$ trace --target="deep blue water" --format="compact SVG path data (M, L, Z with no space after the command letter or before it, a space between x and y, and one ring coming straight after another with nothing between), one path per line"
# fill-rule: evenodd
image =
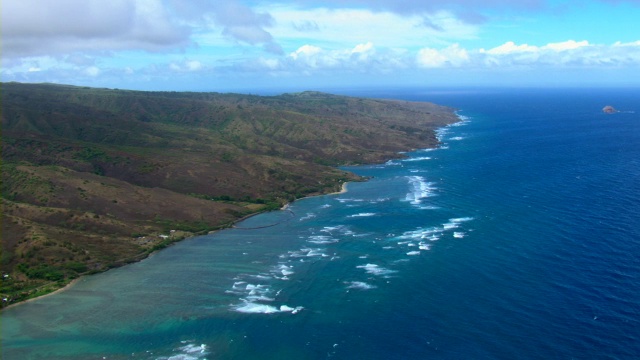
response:
M305 199L291 204L288 210L256 216L240 224L245 229L273 223L278 225L257 230L235 229L186 240L139 263L83 279L69 290L2 311L2 359L324 359L638 359L640 350L640 89L554 90L485 89L458 91L391 90L361 93L368 96L430 101L458 108L464 121L440 130L441 148L408 153L408 159L348 169L372 178L369 182L349 184L347 193ZM600 110L610 104L624 112L606 116Z

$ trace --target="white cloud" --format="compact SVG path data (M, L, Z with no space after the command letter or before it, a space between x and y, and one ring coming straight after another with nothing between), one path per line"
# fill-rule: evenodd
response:
M265 68L269 70L277 70L280 66L280 62L278 59L260 58L258 60L259 65L261 68Z
M590 46L589 42L585 40L581 41L569 40L568 41L553 43L549 43L540 47L526 44L516 45L513 41L509 41L501 45L488 50L480 49L480 52L493 55L504 55L520 53L536 53L543 52L547 50L557 51L556 52L579 49L578 48Z
M85 74L92 77L96 77L96 76L100 75L101 71L98 67L94 66L89 66L91 67L87 67L84 71Z
M640 40L638 40L638 41L626 43L623 43L619 41L613 44L614 47L640 47Z
M371 42L362 43L349 48L331 50L308 44L302 46L290 53L284 61L279 61L276 67L273 60L269 65L269 69L316 71L339 69L354 71L364 70L374 73L397 71L413 67L426 69L433 68L448 68L471 69L500 67L504 69L525 67L530 68L540 68L567 67L580 68L596 66L640 66L640 41L627 43L616 43L612 45L595 45L585 41L568 40L563 42L558 42L541 45L517 44L510 41L490 49L467 49L455 44L440 48L432 47L425 47L414 52L402 49L379 48Z
M440 52L439 50L431 48L422 48L418 53L417 58L417 62L419 66L430 68L443 66L447 61L447 57Z
M297 43L298 39L308 37L309 31L297 24L313 24L313 42L324 47L336 49L355 43L373 42L380 47L416 47L418 43L423 46L430 45L439 45L452 41L477 38L478 26L463 23L451 13L443 11L431 14L419 15L402 15L388 11L378 12L366 9L346 8L331 9L323 8L300 9L282 5L268 7L270 13L274 20L274 25L269 31L281 44ZM425 26L425 18L437 26Z
M518 45L510 41L489 50L479 49L477 62L487 66L517 66L540 67L580 67L603 66L640 66L640 41L625 43L616 42L612 45L592 44L585 40L581 41L569 40L563 42L551 43L540 46L534 46L526 44Z
M372 42L360 43L350 47L331 49L310 44L305 44L283 57L262 57L248 60L227 68L227 72L244 71L255 73L267 72L273 76L302 74L306 75L339 73L346 74L364 73L371 74L390 74L411 71L418 75L421 70L438 69L456 69L460 71L479 69L498 69L502 70L518 69L589 68L594 66L605 67L635 66L640 68L640 42L618 43L611 45L594 45L587 42L568 40L569 41L540 45L516 44L510 41L489 50L481 49L467 49L458 44L449 45L441 48L427 47L414 51L402 48L389 48L379 47Z
M441 0L419 1L377 0L325 0L321 3L328 5L335 4L336 6L358 8L366 7L376 12L390 12L402 15L408 15L430 13L441 10L455 11L462 14L469 18L476 19L480 10L493 9L507 10L520 9L539 9L543 8L545 4L545 0L522 0L518 1L508 0L493 0L481 2L476 0ZM304 5L305 4L315 5L318 2L314 0L297 0L296 3Z
M330 61L330 57L324 54L322 49L316 46L308 45L308 44L302 46L295 51L289 54L289 58L293 60L293 62L297 64L301 64L305 67L313 68L317 68L319 66L326 67L331 66Z
M351 48L331 50L326 50L319 47L307 44L299 48L295 51L289 54L287 64L299 69L306 68L306 70L317 69L327 69L334 68L351 69L367 67L380 60L372 42L358 44Z
M260 11L243 4L237 0L226 0L212 4L200 5L199 9L203 12L200 16L205 22L209 29L214 32L216 37L218 32L229 40L242 44L255 46L260 45L265 51L276 54L283 54L282 48L274 38L269 30L274 24L274 20L268 11Z
M320 30L319 26L318 25L315 21L307 20L305 21L298 21L294 22L291 24L295 30L296 30L300 32L316 32Z
M393 51L377 52L372 42L357 44L351 48L335 49L327 49L314 45L306 44L291 52L285 58L269 58L261 57L255 60L249 60L238 65L242 69L256 72L267 71L271 73L288 74L301 73L309 75L315 73L323 73L336 70L385 72L390 67L397 68L401 66L392 55ZM396 51L396 55L404 52Z
M203 65L198 61L188 61L186 64L188 70L191 71L196 71L202 69Z
M568 41L556 43L550 43L544 46L543 49L548 49L558 51L573 50L582 47L590 46L590 44L585 40L578 42L574 40L568 40Z
M107 2L100 0L58 0L54 3L44 2L37 0L3 1L1 16L2 21L3 57L20 57L68 54L83 51L103 53L115 50L134 49L149 51L156 51L188 45L188 31L173 20L160 0L114 0Z
M364 54L373 51L373 43L369 42L368 42L364 44L359 44L355 46L351 52L353 54Z
M512 41L507 42L494 48L488 50L480 49L480 53L485 53L493 55L502 55L515 53L528 52L535 52L539 50L539 48L535 46L531 46L527 44L517 45Z
M308 45L308 44L302 46L295 51L291 53L290 54L289 56L295 60L299 58L306 58L314 56L322 52L322 49L316 46Z
M178 62L179 63L173 62L169 64L169 68L173 71L178 72L193 72L202 70L204 66L203 65L200 61L194 60L184 60L186 61Z
M455 44L440 50L431 48L424 48L419 51L417 55L417 62L418 66L428 68L433 68L447 66L459 67L462 66L470 61L470 57L468 51L457 44Z

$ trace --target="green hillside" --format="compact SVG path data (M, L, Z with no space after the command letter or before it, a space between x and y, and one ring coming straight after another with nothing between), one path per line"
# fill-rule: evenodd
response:
M267 97L237 94L170 92L145 92L88 88L49 84L2 83L0 90L2 105L2 249L0 266L2 306L56 289L82 274L100 271L143 258L151 252L185 237L227 227L243 216L275 208L300 197L337 191L343 182L360 180L357 176L337 169L336 165L379 162L399 156L397 152L437 145L433 129L457 120L450 109L432 104L356 98L309 92Z

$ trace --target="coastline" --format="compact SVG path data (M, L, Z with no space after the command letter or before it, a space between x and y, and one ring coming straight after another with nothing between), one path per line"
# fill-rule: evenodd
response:
M85 275L81 275L77 278L72 280L63 286L48 293L10 304L1 308L0 309L0 313L6 309L12 308L24 304L68 290L86 276L96 275L94 274L87 274ZM342 185L340 190L335 192L309 196L294 200L295 201L317 196L321 196L342 194L347 192L347 186L349 182L344 182ZM253 214L247 215L234 221L229 228L244 229L235 227L236 224L254 216L256 216L264 213L266 211L260 211ZM215 230L205 234L200 234L186 237L173 243L174 244L194 237L217 233L219 230ZM163 249L159 249L150 253L146 256L134 262L142 261L152 256ZM291 211L287 209L291 203L287 203L278 210L283 211ZM53 284L46 284L41 287L51 286ZM108 269L102 272L108 271L113 269Z
M5 310L11 308L24 304L56 294L65 291L69 289L84 277L89 275L80 275L80 276L72 280L63 286L55 290L45 294L10 304L1 308L0 313ZM42 287L50 286L52 284L47 284Z
M350 182L344 182L342 185L341 189L340 191L328 194L329 195L341 194L349 192L347 187L349 183Z
M77 278L67 283L63 286L48 293L7 305L0 308L0 313L4 310L22 304L67 290L85 276L96 274L91 272L91 274L81 275ZM307 198L319 196L334 195L343 194L348 192L348 186L349 182L344 182L342 185L340 190L332 193L323 193L307 196L293 200L295 201ZM450 112L456 120L440 126L432 130L435 134L438 129L444 128L465 120L466 119L457 112L459 111L455 109ZM107 269L98 273L106 272L114 268L120 267L128 264L141 261L152 256L164 248L161 248L146 254L131 262L124 263L119 266ZM232 222L227 228L244 229L235 227L236 224L249 218L267 212L265 211L259 211L255 213L247 215ZM195 237L210 234L214 234L222 229L214 230L205 234L195 234L172 242L169 246L181 241ZM289 207L292 202L287 203L280 208L281 211L289 211L293 214L289 208ZM438 139L436 146L426 148L437 148L440 142ZM52 284L48 284L41 286L44 287L49 286ZM246 228L243 230L249 230L252 228ZM409 151L413 151L416 149L412 149Z
M318 196L325 196L341 194L348 192L347 187L348 183L350 182L344 182L341 187L339 191L323 194L312 195L297 199L293 201L303 200L302 199L310 198ZM291 203L287 203L281 207L280 210L288 210L289 207ZM253 214L255 215L251 215L249 216L254 216L259 214Z

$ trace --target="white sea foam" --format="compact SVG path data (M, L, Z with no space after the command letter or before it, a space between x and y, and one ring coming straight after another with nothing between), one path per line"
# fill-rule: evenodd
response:
M397 239L406 240L408 239L411 240L427 240L434 241L438 240L442 233L442 230L439 228L435 228L419 228L415 230L405 232L401 235L395 238Z
M456 114L461 121L449 125L447 126L453 127L457 127L467 125L470 121L471 118L467 116L460 114L457 111Z
M284 276L288 276L294 274L294 271L291 269L294 267L283 264L279 264L273 271L275 273L279 273L283 275Z
M369 284L365 282L355 281L354 281L346 283L348 284L347 288L349 289L353 289L368 290L376 288L376 286L374 285Z
M450 222L459 223L470 221L475 219L472 217L462 217L460 218L455 218L449 219Z
M205 359L209 352L206 344L201 344L199 345L191 343L191 341L185 341L181 342L188 345L184 345L174 350L174 354L168 357L164 357L164 356L156 358L156 360L194 360Z
M282 305L281 307L280 305L280 312L290 312L293 314L295 314L303 310L303 307L300 306L293 308L286 305Z
M360 214L356 214L348 216L349 218L364 217L369 217L377 215L374 213L358 213Z
M407 178L409 182L410 192L406 194L405 200L410 202L414 205L421 205L422 200L432 195L435 188L433 183L427 182L425 180L422 176L408 176Z
M368 273L373 275L382 276L391 274L397 272L397 271L384 268L379 266L380 265L373 264L367 263L369 264L356 266L358 268L363 269Z
M271 302L275 300L276 299L272 298L262 295L250 295L246 297L245 300L252 301L264 301Z
M374 233L364 233L356 234L358 233L354 233L350 235L355 238L369 237L371 236L376 234Z
M295 307L291 307L287 305L282 305L278 307L275 306L257 303L258 302L245 301L244 303L237 305L232 306L233 310L239 312L243 313L256 314L268 314L288 312L295 314L304 309L300 306Z
M336 232L341 235L349 236L353 236L356 234L346 226L344 225L338 225L336 226L325 227L320 231L332 234Z
M462 217L460 218L453 218L448 220L450 221L442 225L444 230L449 230L458 228L462 223L473 220L473 218L471 217Z
M365 202L365 200L363 199L345 198L337 198L336 200L340 202L341 203L350 203L354 202L356 203Z
M316 257L327 257L328 255L324 253L323 254L324 249L316 248L303 248L297 251L289 251L288 253L288 257L293 258ZM287 257L282 255L279 257Z
M464 139L464 137L458 136L454 137L451 137L449 140L459 141Z
M418 150L421 152L431 152L439 149L437 148L425 148L423 149Z
M430 245L422 242L420 242L419 245L419 249L422 250L430 250Z
M243 289L245 288L247 283L244 281L236 281L232 286L233 289Z
M449 222L442 225L444 230L450 230L455 229L459 227L459 223Z
M309 250L306 254L307 257L327 257L328 255L322 252L322 249L309 249Z
M454 238L464 238L466 234L463 232L454 232L453 235Z
M312 213L309 213L299 219L299 221L302 221L311 219L316 217L316 214Z
M246 290L250 291L254 291L263 289L267 289L268 287L269 286L263 285L259 285L261 284L256 285L252 284L247 284L245 287Z
M251 275L252 278L260 280L267 280L271 279L271 277L266 275L260 274L256 275Z
M267 314L276 313L280 312L279 308L271 305L260 304L260 303L247 302L240 305L236 305L234 309L235 311L243 313L256 313Z
M308 242L316 244L329 244L338 242L338 239L336 239L330 236L324 235L314 235L309 237Z
M294 272L290 270L286 269L282 269L284 270L281 270L282 275L286 277L287 276L294 274Z
M328 226L324 227L321 231L328 232L336 231L339 230L344 227L343 225L339 225L337 226Z
M430 205L428 206L418 206L419 209L424 210L436 210L440 208L436 206L432 206Z
M412 162L421 161L430 160L433 158L429 157L417 157L413 158L404 159L401 161L408 162Z
M420 253L420 251L411 251L406 253L408 254L406 255L412 256L419 255Z
M449 127L443 127L441 128L440 128L435 131L437 140L441 142L444 138L449 132L450 131Z
M233 283L231 289L224 292L240 296L241 300L246 303L253 303L259 301L266 302L270 302L275 300L272 294L271 286L264 284L255 284L249 283L245 281L237 281ZM255 279L256 275L247 275ZM273 277L265 277L269 280L273 280Z

